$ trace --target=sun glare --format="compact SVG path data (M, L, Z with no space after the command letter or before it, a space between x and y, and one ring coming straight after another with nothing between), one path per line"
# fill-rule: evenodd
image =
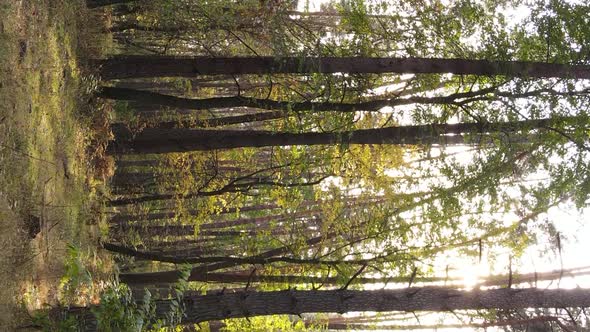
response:
M471 290L479 285L490 273L489 268L486 262L474 263L470 264L466 262L457 268L455 272L457 277L461 280L461 286L467 290Z
M470 290L472 289L478 284L479 280L479 269L474 265L467 265L463 267L458 271L464 280L462 282L465 289Z

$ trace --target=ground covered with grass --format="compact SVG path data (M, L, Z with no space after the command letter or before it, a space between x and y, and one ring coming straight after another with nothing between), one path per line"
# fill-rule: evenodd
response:
M100 154L105 137L100 137L106 122L101 115L101 107L89 102L93 86L92 73L84 69L84 59L94 56L105 46L96 38L98 14L87 11L82 0L0 0L0 249L0 330L7 331L32 323L28 315L36 309L93 300L95 284L102 278L87 278L87 271L81 265L92 266L98 274L109 270L110 262L95 251L100 233L101 215L102 180L109 167ZM88 287L78 287L86 281Z

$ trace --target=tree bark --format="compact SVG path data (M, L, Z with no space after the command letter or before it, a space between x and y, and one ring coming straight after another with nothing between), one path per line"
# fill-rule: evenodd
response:
M258 217L246 218L241 218L232 220L228 220L216 221L200 225L200 229L219 229L233 227L231 228L246 225L250 225L257 228L266 226L272 221L282 221L305 217L312 217L315 215L321 214L322 210L305 210L299 212L287 214L283 213L275 215L271 215Z
M424 104L459 104L459 100L484 95L494 91L496 87L469 92L451 94L447 96L431 97L423 97L417 96L405 98L374 100L359 103L305 102L275 101L277 100L244 97L240 96L230 97L220 97L200 99L183 98L149 91L111 87L103 87L98 91L98 96L111 99L136 101L141 103L154 104L175 108L199 110L244 107L272 110L293 111L304 111L323 112L327 111L344 112L371 111L378 111L384 107L392 107L419 103Z
M141 160L117 160L116 163L117 168L136 167L156 167L160 164L159 160L152 159L148 160L143 159Z
M123 32L127 30L135 30L148 32L163 33L178 33L183 32L184 28L178 27L173 27L151 26L147 26L141 25L137 22L122 22L124 23L117 24L110 28L108 32L120 33L118 32Z
M123 232L128 232L132 231L140 234L152 236L164 235L169 236L193 236L197 230L199 236L232 237L236 237L244 235L248 235L252 236L256 235L256 231L252 230L245 231L235 230L227 230L223 231L219 230L200 230L199 226L187 225L150 225L146 226L138 225L125 225L112 228L119 229Z
M225 273L208 273L195 275L190 281L212 282L221 283L253 283L257 282L270 283L297 284L314 284L335 285L342 283L343 279L336 277L305 276L301 275L272 275L256 274L252 275L248 273L236 273L229 272ZM382 277L378 278L358 277L351 280L351 284L396 283L407 282L411 279L408 277ZM415 277L413 280L414 283L425 282L444 282L449 278L435 277ZM125 279L127 284L142 284L133 280L133 274L126 274Z
M255 122L273 120L284 118L289 114L282 111L270 111L268 112L261 112L257 113L223 117L203 119L195 119L172 121L164 121L153 124L149 123L146 125L152 128L164 129L185 128L208 128L225 126L238 124ZM125 131L126 125L121 123L116 123L111 125L111 130L114 132L118 132Z
M139 1L137 0L88 0L86 1L88 9L89 8L95 8L113 5L120 4L129 3Z
M325 133L315 132L296 133L264 131L218 130L164 129L157 129L149 128L136 135L125 129L115 132L115 139L106 150L111 154L134 154L202 151L250 147L309 145L361 144L421 145L425 144L456 145L468 142L462 134L481 134L499 132L512 133L524 130L545 128L568 119L571 123L574 118L551 118L513 122L439 124L421 125L354 130L355 131Z
M242 57L215 58L211 57L176 57L154 56L119 56L104 60L96 60L95 65L101 68L102 79L113 79L155 77L193 77L197 75L243 74L296 73L300 74L315 73L388 73L411 74L427 73L436 74L450 73L460 75L479 75L492 76L496 75L526 77L555 77L579 79L590 79L590 66L533 62L427 58L376 58L354 57Z
M170 219L180 217L178 213L174 211L169 212L151 213L146 215L136 214L118 214L110 219L110 223L116 223L121 224L132 221L141 220L149 220ZM255 211L270 210L279 208L279 206L275 204L258 204L260 205L247 206L239 208L224 208L219 214L231 214L239 212L246 212ZM190 215L195 215L200 212L197 210L189 210L186 212Z
M351 260L326 260L311 258L281 257L270 257L266 258L257 256L243 257L216 256L202 257L179 257L166 255L166 253L144 252L136 250L132 248L110 243L103 243L103 248L113 252L148 260L178 264L225 263L239 265L248 264L252 265L259 264L264 265L279 262L294 264L325 265L334 266L344 264L361 265L366 264L372 261L371 259Z
M442 311L465 310L547 308L582 307L590 307L590 289L538 289L534 288L512 289L503 288L499 289L466 291L440 287L425 287L388 290L345 290L303 291L292 290L264 292L241 292L186 296L182 301L185 309L181 323L186 324L225 319L284 314L297 315L305 313L339 313L372 311L377 312L403 311L407 312L422 311ZM156 302L156 318L166 317L172 307L172 300L161 300Z
M343 282L343 278L333 277L294 275L282 275L252 274L251 271L244 270L237 272L227 272L195 274L190 280L193 281L227 283L252 283L257 282L272 283L295 284L317 284L336 285ZM478 285L487 287L494 286L506 286L512 278L512 285L554 280L570 277L577 277L589 275L590 271L584 271L585 268L576 268L574 269L567 269L544 272L508 275L492 275L484 278ZM462 278L452 277L422 277L420 276L412 278L408 276L382 277L359 277L352 279L350 284L371 284L380 283L399 284L408 283L411 279L413 284L438 282L439 283L450 283L457 286L450 287L461 287ZM133 280L133 275L140 275L140 273L135 274L124 274L126 283L131 284L142 284Z

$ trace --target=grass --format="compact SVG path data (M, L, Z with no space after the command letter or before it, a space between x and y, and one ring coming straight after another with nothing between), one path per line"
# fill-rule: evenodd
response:
M105 138L94 134L102 121L97 121L95 114L100 114L100 107L92 108L88 103L92 80L82 67L83 59L94 55L106 47L101 40L93 37L97 31L95 15L86 9L82 0L0 0L0 230L0 300L0 330L9 331L27 324L29 311L66 303L92 301L92 294L76 294L75 298L63 290L64 263L68 260L68 243L80 249L89 262L106 274L111 265L96 252L101 215L100 210L101 182L93 160L100 160L99 165L109 165L100 156L100 143Z

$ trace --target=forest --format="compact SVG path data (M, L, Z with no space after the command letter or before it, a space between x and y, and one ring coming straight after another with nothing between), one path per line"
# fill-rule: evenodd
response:
M590 4L571 0L85 0L0 0L0 227L0 331L229 331L590 331L590 264L586 262L590 185Z

